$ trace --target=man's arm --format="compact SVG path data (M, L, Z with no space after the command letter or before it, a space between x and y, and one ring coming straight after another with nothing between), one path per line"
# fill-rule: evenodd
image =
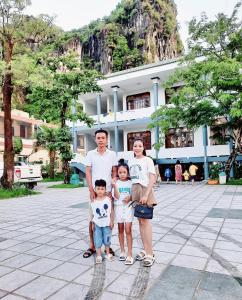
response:
M89 190L91 202L92 201L95 199L96 195L92 185L92 177L91 168L90 166L86 166L86 177L87 183Z
M116 180L118 175L117 170L117 166L113 166L112 169L112 179Z

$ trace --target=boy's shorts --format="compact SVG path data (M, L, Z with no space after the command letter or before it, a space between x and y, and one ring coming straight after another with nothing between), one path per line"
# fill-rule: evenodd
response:
M110 227L109 226L103 227L99 227L99 226L95 224L94 235L93 234L94 240L95 249L96 248L101 248L101 247L103 244L108 247L111 243L111 238L112 232Z

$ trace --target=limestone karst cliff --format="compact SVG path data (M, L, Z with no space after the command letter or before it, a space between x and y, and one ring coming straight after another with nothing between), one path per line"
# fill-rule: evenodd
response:
M96 68L104 74L162 60L176 57L182 54L183 46L178 31L176 17L177 13L176 6L173 0L122 0L113 12L108 16L93 22L82 28L67 33L67 40L62 50L73 49L78 52L82 61L88 66Z

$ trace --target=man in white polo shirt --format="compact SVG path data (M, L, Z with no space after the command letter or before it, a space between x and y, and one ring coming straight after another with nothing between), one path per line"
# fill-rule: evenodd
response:
M97 146L97 148L88 152L86 158L86 177L90 195L90 200L92 201L95 199L96 195L94 190L95 186L95 181L101 179L105 180L107 185L106 188L108 195L111 199L112 195L111 191L112 187L111 182L112 182L112 178L116 179L117 175L117 167L118 163L116 153L107 149L107 141L108 135L107 131L103 130L104 129L100 129L95 132L95 139ZM84 252L83 257L88 258L96 252L95 249L93 237L92 222L92 212L89 205L89 230L90 244L90 248ZM110 252L112 252L111 249L110 247Z

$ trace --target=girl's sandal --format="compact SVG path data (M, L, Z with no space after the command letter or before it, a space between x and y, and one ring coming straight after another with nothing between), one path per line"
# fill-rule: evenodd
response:
M97 256L96 259L96 264L101 264L102 262L102 256Z
M124 252L121 252L119 256L119 261L125 261L126 257Z
M143 250L138 254L136 255L135 260L140 261L144 260L146 256L146 252Z
M143 266L146 267L151 267L155 261L155 259L154 255L146 255L145 259L143 261Z
M125 261L125 265L133 265L134 261L133 257L129 256L128 256Z

